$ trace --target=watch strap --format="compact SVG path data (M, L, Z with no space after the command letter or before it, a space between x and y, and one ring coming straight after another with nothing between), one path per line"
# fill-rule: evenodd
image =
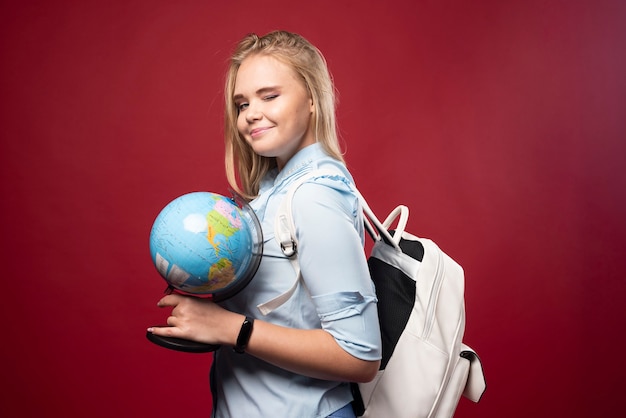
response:
M240 354L244 353L247 346L249 342L252 331L253 330L254 318L246 316L243 322L234 347L233 348L234 351Z

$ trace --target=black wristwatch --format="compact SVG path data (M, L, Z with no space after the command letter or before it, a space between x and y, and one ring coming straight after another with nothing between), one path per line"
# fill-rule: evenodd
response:
M254 320L255 319L247 316L243 322L235 345L233 349L235 352L240 354L244 353L247 346L253 329Z

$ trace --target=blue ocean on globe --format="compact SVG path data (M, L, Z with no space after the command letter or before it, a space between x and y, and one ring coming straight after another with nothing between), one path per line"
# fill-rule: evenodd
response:
M192 294L212 294L227 290L250 273L251 264L254 260L255 247L258 243L254 226L239 206L231 199L215 193L205 192L194 192L180 196L169 203L159 214L155 220L150 235L150 251L153 263L159 273L171 287Z

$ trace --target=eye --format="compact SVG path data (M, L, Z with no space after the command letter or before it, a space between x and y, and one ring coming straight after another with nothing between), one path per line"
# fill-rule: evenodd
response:
M268 95L264 97L265 102L266 101L269 101L274 99L280 96L277 94L270 94L272 95Z
M247 108L249 104L244 102L242 103L236 103L236 107L238 111L239 113Z

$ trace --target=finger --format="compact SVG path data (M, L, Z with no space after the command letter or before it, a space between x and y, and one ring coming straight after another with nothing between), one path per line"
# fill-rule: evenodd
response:
M165 296L158 301L157 306L161 307L165 307L169 306L174 307L178 305L181 301L182 300L182 296L174 294L170 294Z
M175 327L170 326L164 327L160 326L162 327L151 327L147 329L147 331L155 335L157 335L165 337L177 337L178 335L179 330Z

